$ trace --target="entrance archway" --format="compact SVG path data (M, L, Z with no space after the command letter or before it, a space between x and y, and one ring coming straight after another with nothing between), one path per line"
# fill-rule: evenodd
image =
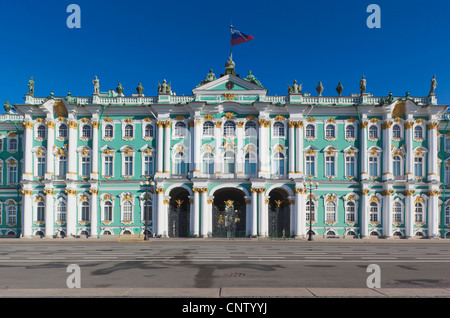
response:
M242 237L246 237L246 210L245 193L238 189L234 188L226 188L215 191L214 195L212 218L213 216L212 233L212 237L222 237L227 238Z
M287 237L291 237L290 228L290 208L289 203L288 194L285 190L278 188L271 190L268 196L270 196L269 203L269 213L268 217L269 237L276 238Z
M170 196L168 216L168 237L189 237L190 233L190 209L189 194L187 190L183 188L176 188L171 190L169 196Z

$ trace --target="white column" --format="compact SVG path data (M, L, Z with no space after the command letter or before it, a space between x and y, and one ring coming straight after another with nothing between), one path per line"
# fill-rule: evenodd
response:
M243 144L244 140L244 122L239 122L238 121L236 131L237 143L236 160L235 158L236 164L236 168L237 178L242 177L245 171L244 162Z
M368 212L368 198L369 190L367 189L362 189L361 192L361 200L360 204L361 208L360 229L360 235L363 239L364 238L369 236L368 227L369 223Z
M69 130L69 138L68 161L68 168L67 177L65 178L72 180L76 180L77 178L77 160L78 158L76 150L77 146L77 140L78 130L77 132L78 125L79 124L74 121L70 121L68 122Z
M383 130L383 170L382 179L385 180L392 180L393 178L393 173L392 152L391 148L392 134L392 129L391 131L392 122L388 118L382 126Z
M409 238L413 237L414 212L414 201L413 203L414 190L409 189L408 185L406 190L405 191L405 207L404 211L405 219L405 234L407 238Z
M368 121L361 122L361 147L360 152L361 150L361 156L360 158L361 162L360 167L360 171L361 179L363 180L367 180L369 176L368 172L367 151L367 129L368 123Z
M54 190L52 189L47 189L43 191L46 196L45 199L45 236L48 237L52 237L54 234Z
M296 188L294 189L295 197L295 218L296 222L295 227L295 236L298 237L303 237L305 236L307 232L306 227L306 202L304 198L304 193L306 193L306 190L301 188Z
M92 145L92 163L91 174L90 178L96 180L98 180L99 176L99 166L98 168L99 160L99 122L97 121L92 121L93 134Z
M199 188L193 188L194 196L194 214L193 231L192 235L195 237L198 237L199 235L199 215L200 207L199 192Z
M430 122L428 125L428 152L429 150L428 157L428 170L427 181L439 181L438 162L438 141L437 134L438 122Z
M288 198L289 202L290 216L290 234L295 237L296 233L296 227L297 219L295 211L295 197L289 196Z
M406 121L404 127L405 134L406 150L406 155L405 174L407 178L407 180L414 180L413 163L414 158L413 151L413 128L414 122L412 121Z
M289 138L289 152L288 150L289 156L288 158L289 162L289 172L288 170L289 175L295 174L296 170L295 168L296 158L296 153L295 144L296 146L295 139L295 122L291 121L288 122Z
M45 179L49 180L53 178L54 174L54 157L53 153L54 143L54 122L50 121L46 121L45 123L47 126L47 144L46 165L46 172Z
M437 190L432 190L428 191L428 221L427 219L428 227L428 236L431 238L438 238L439 236L439 226L438 228L439 222L439 203L438 205L439 191Z
M257 236L258 234L258 226L257 221L258 205L257 198L258 190L252 187L251 192L251 206L252 210L251 217L249 221L250 223L251 221L251 228L250 235L253 236Z
M201 142L202 128L202 119L200 118L195 118L194 121L194 130L193 137L191 134L191 137L194 141L193 145L194 149L190 150L194 153L193 159L194 163L193 168L194 166L193 175L195 177L200 177L201 175Z
M165 133L164 140L165 138L164 145L164 170L163 172L169 176L171 171L171 155L170 148L171 135L170 128L171 124L170 121L169 121L165 123Z
M260 193L259 194L259 216L260 214L259 221L259 226L260 230L259 232L259 236L264 237L268 236L268 203L266 203L265 188L264 191Z
M75 190L68 189L67 191L66 189L67 199L66 224L67 237L74 236L76 236L77 214L77 210L76 197L77 191Z
M160 187L155 188L156 194L156 213L153 215L157 217L153 220L154 227L154 231L155 235L159 237L163 235L164 231L163 228L163 221L165 208L164 205L164 188Z
M393 190L384 190L383 193L383 227L384 237L388 238L392 237L392 228L393 230L392 223L392 219L393 197Z
M296 160L296 173L303 175L303 138L303 123L304 122L300 121L296 123L296 128L297 134L296 132L297 137L296 146L296 155L297 153Z
M246 218L245 216L246 224L246 237L248 237L252 235L251 231L252 229L252 224L251 219L252 215L252 203L251 196L247 196L245 197L246 207Z
M207 188L202 188L201 195L201 229L200 233L201 237L207 237L209 228L208 226L210 218L208 206L207 201Z
M163 160L164 144L163 133L164 135L163 128L164 125L162 121L157 121L157 152L156 173L162 173L163 171Z
M23 228L22 232L24 237L31 237L32 235L32 220L33 222L32 213L33 210L32 205L32 190L22 190L23 198Z
M33 142L33 123L31 122L25 122L23 123L25 130L25 145L24 150L25 148L24 155L24 167L23 180L33 180L32 168L32 164L33 156L31 151Z
M259 122L259 162L260 162L258 174L259 177L270 177L270 166L269 162L270 158L269 147L269 136L268 132L270 124L270 121L262 119L259 119L258 124Z
M96 189L92 189L89 191L91 195L91 203L90 201L91 209L91 222L90 220L91 228L90 235L94 237L98 236L98 232L97 228L98 224L98 190Z
M216 147L216 152L214 158L214 170L216 174L216 175L221 173L222 171L223 173L222 154L222 137L221 130L222 122L220 121L216 121L218 122L215 122L214 132L214 136Z

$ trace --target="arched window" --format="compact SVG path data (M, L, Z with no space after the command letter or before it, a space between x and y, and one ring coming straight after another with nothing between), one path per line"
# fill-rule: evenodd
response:
M308 138L315 138L315 129L314 125L310 124L308 124L305 129L305 137Z
M245 174L256 174L257 158L256 154L252 152L248 152L245 156Z
M251 121L247 121L245 125L245 136L249 136L256 137L257 135L257 127L255 122Z
M83 201L81 205L81 221L88 222L90 218L90 206L88 201Z
M82 138L87 138L85 139L91 138L91 129L90 125L86 124L84 126L83 124L82 131Z
M348 139L351 138L355 138L355 126L353 125L347 125L346 128L346 136L344 136Z
M234 159L235 157L233 152L229 151L226 151L224 155L224 173L234 173Z
M133 125L129 124L128 123L125 127L124 132L124 137L127 138L133 138L134 136L134 132Z
M7 208L7 223L10 224L16 224L17 220L17 207L14 205L9 205Z
M105 138L113 138L113 125L109 124L107 124L104 128Z
M369 128L369 138L372 139L376 139L380 138L378 136L378 127L375 125L371 125Z
M285 173L285 158L284 154L280 152L276 152L274 155L274 166L273 173L276 175L284 175Z
M145 127L144 132L144 137L147 138L153 138L154 136L154 132L153 125L149 124L148 123Z
M127 200L123 203L122 212L122 222L130 222L132 221L132 217L133 209L131 201Z
M174 174L185 174L186 172L186 170L185 157L183 152L178 152L175 154L174 161Z
M224 132L223 132L225 136L234 136L235 134L236 125L235 124L233 121L226 121L224 125Z
M315 206L314 201L310 200L309 199L306 203L306 222L309 222L311 219L314 223L316 221L315 214Z
M356 222L356 212L355 203L351 201L349 201L346 205L345 215L346 221L347 222Z
M45 125L41 124L42 125L39 125L36 132L37 136L36 137L38 138L45 139L46 135L46 129Z
M56 222L63 222L63 224L66 220L66 203L62 200L57 203L56 212Z
M152 219L152 201L147 199L147 200L144 201L144 221L151 221Z
M393 158L393 175L396 176L400 176L402 172L401 169L401 161L402 161L400 156L399 155L395 155Z
M423 128L420 126L416 126L414 129L414 139L423 139Z
M177 122L175 125L175 127L174 132L175 136L180 137L184 137L186 134L186 124L183 122Z
M67 138L68 134L68 128L67 124L63 123L61 123L58 128L58 137L61 138Z
M325 222L336 222L336 203L332 201L330 201L326 203Z
M113 206L111 201L107 201L104 203L103 212L103 221L106 221L111 222L112 220L113 210Z
M285 135L285 133L284 124L280 122L275 122L273 126L273 136L276 137L284 137Z
M203 135L206 136L213 136L214 134L214 126L213 122L209 121L205 121L203 125Z
M11 152L13 152L17 151L17 139L15 138L10 138L9 141L9 149L7 149Z
M208 174L214 174L214 157L212 153L208 152L206 152L203 156L203 173Z
M44 202L38 202L36 208L36 221L41 222L45 221L45 207Z
M397 139L401 138L401 129L399 125L398 124L394 124L392 130L393 134L393 138L399 138Z
M403 219L402 216L402 206L400 202L394 202L393 207L392 222L397 223L401 223Z
M329 123L326 127L325 132L325 137L328 138L335 138L336 136L335 130L335 126L330 124Z
M371 222L378 223L379 218L378 217L378 203L374 202L371 202L369 208L369 221Z
M420 223L424 222L423 213L423 204L421 202L417 202L416 204L415 202L415 209L414 218L415 222Z

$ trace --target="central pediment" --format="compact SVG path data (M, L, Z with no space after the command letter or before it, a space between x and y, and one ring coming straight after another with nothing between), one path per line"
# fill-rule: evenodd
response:
M264 88L249 81L240 78L234 75L229 74L221 77L212 81L202 85L196 88L192 91L194 95L203 95L205 94L210 95L230 93L235 94L266 94L267 90Z

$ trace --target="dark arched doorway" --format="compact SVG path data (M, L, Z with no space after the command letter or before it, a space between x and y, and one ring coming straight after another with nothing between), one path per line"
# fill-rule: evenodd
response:
M268 222L269 230L269 237L275 238L286 237L290 237L290 210L289 203L288 194L285 190L281 189L273 189L269 194L270 197L269 202L269 218Z
M241 190L234 188L219 189L214 193L213 212L213 226L212 237L219 237L230 238L239 237L246 237L246 208L245 195Z
M189 193L186 189L182 188L177 188L170 191L169 211L168 218L168 237L189 237L190 233L190 210Z

